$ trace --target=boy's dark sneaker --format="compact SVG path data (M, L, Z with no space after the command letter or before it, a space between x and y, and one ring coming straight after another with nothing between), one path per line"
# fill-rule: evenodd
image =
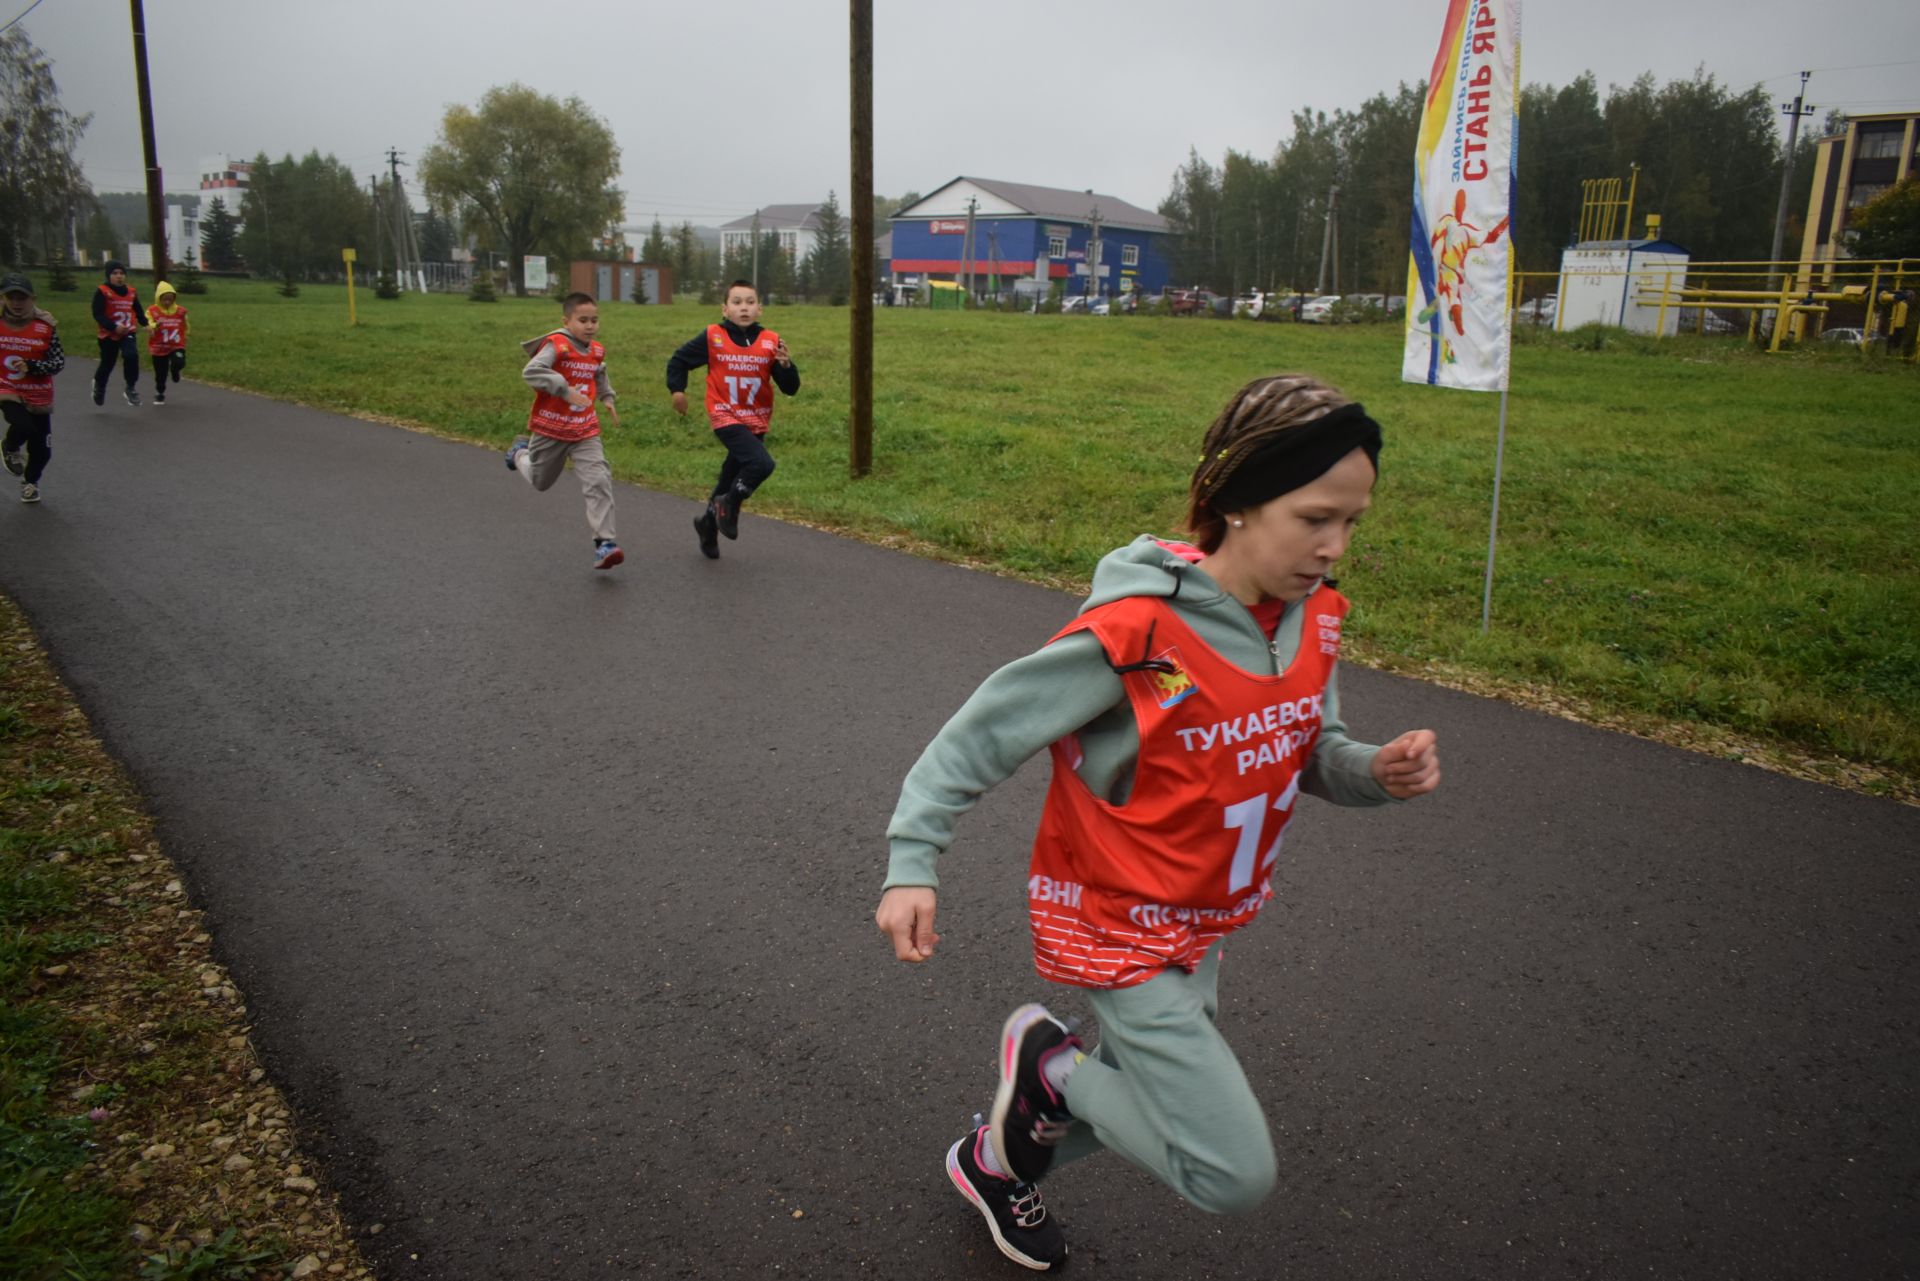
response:
M141 403L137 390L130 386L126 388L124 393L127 404L134 407L138 407Z
M4 460L5 469L10 473L16 476L22 476L26 468L26 458L23 451L7 451L0 455L0 459Z
M988 1141L988 1129L984 1126L958 1139L946 1156L946 1169L953 1184L982 1214L1001 1253L1025 1268L1043 1272L1065 1264L1069 1251L1061 1229L1045 1207L1038 1187L986 1172L979 1161L980 1146Z
M96 406L100 406L104 405L105 395L105 390L103 385L99 384L95 384L93 388L93 402Z
M609 569L624 562L624 555L620 547L611 540L596 540L594 569L599 570Z
M164 390L156 390L154 397L154 401L155 405L164 405L166 402L166 395Z
M530 445L530 439L526 437L516 437L506 453L505 465L508 470L517 470L517 463L519 456L525 453Z
M697 533L702 554L710 559L717 559L720 555L717 538L717 520L710 507L700 515L694 518L692 523Z
M41 497L39 488L32 482L23 482L21 488L21 502L26 503L38 503Z
M1058 1054L1074 1054L1083 1045L1040 1004L1027 1004L1015 1010L1004 1024L1000 1045L1000 1082L991 1114L991 1137L998 1164L1020 1181L1033 1182L1043 1176L1052 1163L1055 1145L1064 1137L1073 1118L1064 1099L1048 1082L1045 1065Z
M716 521L719 534L731 540L736 540L738 533L738 519L742 497L737 490L731 490L726 493L714 497L711 502L711 510Z

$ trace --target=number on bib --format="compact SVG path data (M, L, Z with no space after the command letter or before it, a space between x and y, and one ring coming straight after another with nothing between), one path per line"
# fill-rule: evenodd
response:
M1223 829L1238 829L1239 833L1230 870L1228 893L1233 895L1251 886L1256 876L1255 861L1264 831L1266 810L1284 811L1290 809L1297 798L1300 777L1296 774L1281 795L1269 804L1266 792L1223 808ZM1265 875L1276 859L1283 843L1287 820L1283 819L1271 845L1259 862L1257 874Z

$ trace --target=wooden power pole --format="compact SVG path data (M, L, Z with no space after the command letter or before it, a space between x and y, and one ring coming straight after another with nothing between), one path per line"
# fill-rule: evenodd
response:
M869 474L872 464L873 274L874 232L872 146L872 0L850 0L850 111L852 234L850 352L850 473L857 478Z
M164 279L168 272L163 180L158 162L148 68L143 5L142 0L130 0L133 41L143 142L150 238L156 280Z

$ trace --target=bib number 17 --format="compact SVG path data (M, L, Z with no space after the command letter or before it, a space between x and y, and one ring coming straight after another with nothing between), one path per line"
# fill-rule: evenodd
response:
M752 404L757 400L763 379L746 377L726 376L724 380L728 389L729 404L738 405L743 403ZM741 392L745 392L744 402Z
M1236 847L1230 869L1228 893L1236 894L1250 887L1258 875L1265 875L1276 860L1282 846L1288 818L1283 818L1270 846L1261 857L1259 853L1268 811L1288 811L1297 799L1299 780L1297 773L1279 797L1270 799L1266 792L1223 808L1223 828L1238 831Z

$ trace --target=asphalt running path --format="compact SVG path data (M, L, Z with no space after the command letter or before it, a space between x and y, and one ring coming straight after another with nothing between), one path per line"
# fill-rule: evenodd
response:
M484 449L189 384L164 408L91 407L80 371L63 378L44 503L0 506L0 585L23 604L98 727L143 788L254 1014L257 1040L355 1225L386 1225L363 1243L385 1279L1015 1276L941 1172L944 1149L991 1096L993 1035L1008 1007L1044 993L1025 955L1023 860L1047 774L1041 761L973 814L948 865L935 964L899 967L871 925L890 808L906 765L980 677L1070 617L1069 597L748 515L718 564L697 555L689 501L618 489L625 567L597 575L573 480L535 496ZM1920 812L1351 668L1342 678L1358 732L1379 738L1424 723L1443 735L1444 792L1386 813L1310 806L1289 842L1276 907L1230 948L1221 1018L1269 1112L1281 1155L1281 1187L1258 1215L1227 1221L1195 1212L1112 1157L1063 1170L1047 1187L1082 1275L1106 1278L1903 1277L1918 1269L1915 1009Z

